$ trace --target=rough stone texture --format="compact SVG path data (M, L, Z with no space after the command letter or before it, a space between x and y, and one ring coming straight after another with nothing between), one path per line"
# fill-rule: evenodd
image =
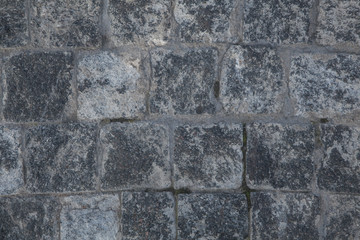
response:
M51 240L59 238L59 233L57 216L60 208L59 204L55 199L46 197L28 197L24 198L0 198L0 238L4 240L25 240L34 239Z
M175 129L174 166L175 183L174 184L176 188L206 189L209 188L237 188L241 186L243 170L242 157L242 124L211 124L213 125L188 126L180 126Z
M212 113L216 110L213 101L213 86L215 82L217 73L216 67L217 59L217 51L212 48L205 48L195 49L191 48L177 51L162 49L157 49L151 52L152 72L152 77L153 81L151 86L150 99L150 109L152 113L169 114L191 114Z
M141 116L145 111L145 96L147 85L144 79L142 79L140 67L141 59L140 54L133 54L134 56L125 53L121 55L107 52L103 52L95 54L85 54L78 64L78 119L88 120L107 118L135 118Z
M72 75L73 65L72 67L73 55L69 52L24 52L4 59L3 72L3 110L4 118L8 121L35 121L58 120L67 118L72 112L72 106L74 103L72 89Z
M289 85L292 98L295 103L295 115L302 116L331 117L335 115L346 114L360 109L360 57L355 55L312 54L303 54L292 58L291 62L290 77L290 81Z
M317 240L319 239L318 226L320 219L320 201L318 197L309 194L297 193L251 193L252 208L251 212L252 226L252 239L302 239Z
M60 216L61 226L61 239L67 240L68 239L81 239L103 240L103 239L110 240L116 240L119 230L119 213L120 203L118 195L99 195L97 196L70 196L62 199L62 207Z
M95 125L89 124L73 123L75 124L49 125L44 125L28 129L25 134L25 152L24 156L26 171L27 189L33 192L62 192L75 191L94 190L95 186L96 165L95 152L95 145L96 129Z
M248 148L246 161L247 165L247 183L250 188L259 189L272 189L295 190L310 190L313 176L315 169L315 160L313 154L315 146L315 132L312 126L303 125L257 124L252 124L247 129Z
M241 46L231 46L225 55L222 66L220 86L220 100L226 112L238 114L239 113L278 113L282 109L283 103L283 97L286 85L283 81L284 73L281 60L274 49L269 47Z
M111 38L114 44L119 46L127 44L165 45L170 37L171 5L171 0L140 0L136 1L122 0L109 0L109 6L108 10L111 29Z
M338 45L351 44L359 46L360 44L360 5L358 0L341 0L337 1L327 0L320 0L319 7L318 23L317 34L317 40L320 44L325 45Z
M99 28L100 14L100 0L69 0L65 1L61 0L31 0L31 4L30 13L31 17L30 22L30 32L33 44L39 47L96 47L101 45L101 36Z
M360 193L360 128L356 127L338 126L325 125L320 129L322 130L321 139L323 143L325 153L320 168L318 175L318 184L321 189L337 192L343 192Z
M178 196L178 239L205 239L209 240L222 239L247 239L248 235L248 215L247 204L245 195L241 194L182 194Z
M175 201L173 196L170 192L154 193L124 192L122 195L122 210L121 214L122 240L144 239L165 240L174 240L176 236L175 221Z
M250 0L245 1L244 18L244 42L267 42L281 44L289 44L304 43L308 42L309 38L308 34L310 25L310 10L313 4L314 0Z
M100 134L101 142L101 148L103 149L102 160L102 177L101 175L102 188L107 189L149 188L163 188L170 187L170 170L168 136L168 130L162 125L143 123L122 124L114 123L106 126L102 129Z
M179 25L179 33L182 41L191 42L228 42L235 43L239 40L238 31L238 22L236 18L238 14L235 10L237 4L237 0L226 0L222 1L212 0L207 1L199 0L176 0L174 13L175 19Z

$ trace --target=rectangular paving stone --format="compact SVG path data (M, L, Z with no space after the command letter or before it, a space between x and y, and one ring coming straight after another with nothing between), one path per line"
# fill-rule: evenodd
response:
M178 239L182 239L186 240L193 239L248 239L248 216L247 201L245 195L241 194L219 194L182 194L178 196Z
M160 114L191 114L214 113L215 109L213 90L213 85L215 84L217 73L217 51L213 48L187 48L181 50L175 51L168 49L156 49L151 52L152 72L152 81L150 93L150 112Z
M187 125L176 127L174 135L175 140L174 153L174 184L175 188L206 189L226 189L237 188L241 186L243 173L242 152L243 133L241 124L221 124L215 124L191 126Z
M302 54L292 58L291 63L289 89L290 87L290 94L295 105L295 114L299 116L330 117L338 115L348 114L360 109L360 57L356 55L328 54Z
M300 193L269 193L253 192L251 195L251 201L252 205L251 214L252 223L251 234L252 239L300 239L319 240L319 234L318 230L320 218L320 201L319 197L310 194Z
M247 127L247 154L246 159L247 169L247 183L250 188L259 189L305 190L310 190L313 176L315 169L315 160L313 155L315 146L315 132L313 127L309 125L293 125L267 124L261 124L255 123Z
M284 81L284 72L281 60L274 48L268 47L244 46L231 46L226 53L223 60L220 84L220 100L226 113L240 114L241 113L252 113L256 114L267 113L276 113L280 112L284 104L283 100L286 89L286 85Z
M103 189L124 189L149 188L158 189L170 187L171 182L170 177L171 173L169 155L169 144L168 129L162 125L147 123L114 123L108 125L101 129L100 137L101 141L102 157L102 164L101 185Z
M145 239L164 239L173 240L176 238L175 217L175 201L173 195L168 192L157 192L153 193L135 192L122 192L122 207L121 218L122 240Z
M73 61L74 57L72 53L68 52L24 52L5 58L2 70L3 72L3 100L2 98L4 119L11 122L28 121L36 121L59 120L68 118L74 112L73 107L75 104L74 95L72 87Z
M42 125L28 129L25 134L25 151L24 158L26 170L26 175L27 189L32 192L67 192L91 190L95 190L96 162L96 126L92 124L70 123L72 124L50 125Z

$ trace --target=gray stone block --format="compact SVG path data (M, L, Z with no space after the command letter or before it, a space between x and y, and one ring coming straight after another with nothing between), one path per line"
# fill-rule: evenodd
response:
M170 187L170 176L171 172L169 158L168 129L161 125L145 123L129 123L121 124L116 123L105 126L100 133L102 153L102 170L101 183L103 189L118 189L151 188L163 188Z
M242 124L211 124L213 125L187 126L180 126L175 129L174 166L175 183L174 184L176 188L207 189L224 189L237 188L241 186L243 173L242 154Z
M238 114L241 113L277 113L281 111L283 104L283 98L285 93L286 87L284 80L284 72L281 60L275 50L275 49L268 47L242 46L232 46L225 55L222 65L222 69L220 85L220 101L224 108L225 112Z
M251 124L247 129L247 155L246 159L247 165L247 183L250 188L259 189L305 190L310 190L313 176L315 169L315 160L313 155L315 146L315 132L312 126L303 125L257 124Z
M182 239L186 240L193 239L248 239L248 213L246 197L242 194L182 194L178 196L178 239Z
M122 195L122 207L121 218L122 240L147 239L174 240L176 236L175 219L175 201L173 196L170 192L152 193L128 192L124 192Z
M96 155L96 126L91 124L75 124L49 125L45 125L31 128L26 131L25 136L25 152L24 156L26 172L27 189L32 192L65 192L95 190L96 162L95 153Z

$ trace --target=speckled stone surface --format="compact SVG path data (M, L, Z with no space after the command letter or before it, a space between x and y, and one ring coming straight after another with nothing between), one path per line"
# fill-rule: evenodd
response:
M237 188L241 186L243 170L242 155L242 124L223 124L220 124L189 126L190 125L180 126L175 129L174 163L175 187L180 188L202 189Z
M178 239L190 240L191 239L205 239L209 240L222 239L247 239L248 235L248 215L246 197L242 194L182 194L178 196Z

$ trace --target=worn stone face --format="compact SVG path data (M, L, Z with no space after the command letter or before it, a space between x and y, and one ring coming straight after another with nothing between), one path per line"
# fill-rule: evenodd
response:
M99 240L103 239L116 240L119 230L119 213L120 203L118 195L99 195L97 196L73 196L62 198L62 207L60 216L61 226L61 239L67 240L68 239L90 239Z
M101 0L69 0L65 1L61 0L31 0L30 15L30 28L33 45L41 47L96 47L101 45L101 35L99 30L100 8Z
M175 187L178 188L205 189L210 188L237 188L241 186L243 170L242 157L242 125L234 124L229 125L221 124L215 124L203 126L180 126L175 129L174 163Z
M3 67L3 81L4 87L3 94L4 118L8 121L40 121L66 119L72 112L72 107L74 103L72 89L72 85L73 55L68 52L39 52L33 53L25 52L5 59Z
M121 216L122 238L123 240L142 239L159 239L166 240L164 239L174 240L176 236L175 221L175 201L173 196L170 192L152 193L122 192L122 211Z
M178 239L246 239L248 236L248 214L246 198L244 194L182 194L178 196Z
M27 185L27 189L33 192L66 192L75 191L94 190L95 186L96 164L95 153L96 129L95 125L89 124L77 124L52 125L44 125L28 129L25 134L25 159Z
M307 190L311 189L311 182L315 168L315 164L313 154L315 142L314 130L312 126L269 124L252 124L247 129L248 136L247 137L248 142L247 159L247 183L250 188L259 189Z
M223 61L220 85L220 100L223 105L224 109L227 113L275 113L280 112L283 105L283 97L286 85L283 79L284 73L281 61L274 49L268 47L240 46L232 46L226 53Z
M105 118L134 118L138 117L144 113L146 108L145 99L147 84L141 75L140 65L141 59L140 54L134 55L127 54L117 55L113 53L104 52L97 54L87 54L80 60L78 68L78 119L91 120Z
M139 0L135 1L121 0L109 0L109 6L108 10L111 29L111 38L115 45L134 44L159 45L164 45L168 40L170 36L171 4L171 0Z
M320 219L320 201L318 197L309 194L299 193L251 193L252 211L251 209L252 229L252 239L312 239L316 240L319 239L318 226Z
M196 0L176 0L174 13L175 19L180 26L179 29L181 41L190 42L228 42L235 43L239 40L238 31L237 21L235 20L238 13L235 12L236 2L235 0L228 0L220 1L212 0L208 1Z
M290 75L290 80L289 84L291 97L296 104L295 109L295 114L299 116L331 117L337 115L350 113L356 110L360 110L360 57L355 55L347 55L303 54L292 58L291 64Z
M116 123L105 126L100 132L101 146L103 150L102 161L102 175L101 180L102 184L102 188L107 189L150 188L163 188L170 187L170 173L168 134L168 130L164 127L160 125L144 123L119 124Z
M150 100L150 109L152 113L167 114L192 114L213 113L215 110L215 105L213 102L213 86L215 82L217 73L216 67L217 59L217 51L212 48L201 48L199 49L187 49L179 51L175 51L164 49L157 49L151 52L152 70L152 77L153 81L151 85Z

